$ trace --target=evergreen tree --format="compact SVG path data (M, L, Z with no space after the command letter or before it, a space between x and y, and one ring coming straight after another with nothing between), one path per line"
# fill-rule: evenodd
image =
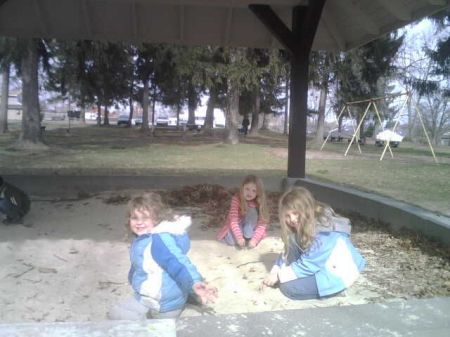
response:
M342 107L347 102L367 99L377 97L384 97L388 92L387 79L395 73L394 59L403 41L403 36L398 37L394 34L389 35L375 40L361 47L342 54L337 59L336 69L337 71L338 89L336 94L338 107ZM357 119L358 125L366 107L355 106L353 112ZM364 139L364 120L361 125L359 137Z

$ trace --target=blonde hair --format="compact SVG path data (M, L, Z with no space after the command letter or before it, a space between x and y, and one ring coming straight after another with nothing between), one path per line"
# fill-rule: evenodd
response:
M156 193L152 192L148 192L141 195L136 196L129 201L127 207L127 214L129 218L134 211L147 211L155 224L157 224L170 215L170 211L164 203L160 195Z
M244 185L251 183L255 184L256 188L256 196L255 201L257 204L259 215L263 220L269 221L269 214L267 204L265 191L264 186L262 180L254 175L247 175L242 182L240 186L239 195L240 207L242 216L246 215L248 209L247 202L244 196Z
M285 248L285 256L288 252L290 242L289 238L290 234L294 234L296 243L302 251L306 251L313 245L315 238L317 226L327 227L330 226L329 216L334 214L333 210L327 205L316 200L313 196L310 191L302 187L293 187L284 193L279 200L279 217L281 228L281 233ZM299 214L298 221L294 229L286 224L286 213L293 210Z

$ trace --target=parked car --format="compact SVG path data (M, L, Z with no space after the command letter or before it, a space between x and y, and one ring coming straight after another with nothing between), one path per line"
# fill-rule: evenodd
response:
M158 117L156 121L156 126L168 126L169 124L169 119L166 117Z
M141 117L136 118L132 119L134 120L134 125L137 126L141 126L143 123L143 121Z
M118 126L123 125L130 125L129 115L123 114L121 116L120 114L117 120L117 124Z
M404 137L390 130L384 130L376 135L375 145L378 146L383 146L387 140L388 141L389 141L390 146L395 148L399 146L402 141Z
M80 111L71 110L67 111L67 114L69 118L74 119L79 119L81 115L81 111Z

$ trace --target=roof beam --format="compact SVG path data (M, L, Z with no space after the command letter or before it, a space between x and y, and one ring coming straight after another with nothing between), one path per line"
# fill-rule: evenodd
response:
M278 16L269 5L249 5L249 9L255 14L266 27L287 50L294 54L295 54L299 51L293 34L291 31Z
M384 8L395 17L401 20L406 21L410 21L412 17L411 13L403 6L397 1L389 0L378 0L378 1L383 8Z
M37 0L33 0L33 5L36 12L37 20L38 18L39 25L41 28L42 33L46 36L48 36L48 32L49 32L47 23L46 23L43 11L39 1Z
M137 38L138 36L138 31L137 12L137 4L135 0L133 0L131 6L131 17L132 33L134 38Z
M428 4L429 3L432 5L441 6L448 5L448 2L445 0L428 0Z
M339 35L339 31L337 27L336 21L330 16L328 11L323 11L322 16L323 23L325 28L340 50L345 50L346 48L346 44L343 38Z
M353 13L352 17L359 21L364 29L366 30L366 32L372 35L379 35L380 31L377 26L370 18L361 8L358 3L353 6L349 7Z
M374 35L375 36L379 35L379 30L376 25L373 21L361 8L361 4L353 1L351 2L351 6L345 7L341 1L335 1L334 4L341 7L342 10L346 10L349 12L347 17L352 19L350 20L357 20L360 24L363 29L370 35Z
M92 29L87 2L87 0L81 0L81 4L82 16L84 23L85 31L87 35L92 35Z
M179 8L179 26L180 24L179 31L179 38L180 42L183 42L185 37L185 27L184 29L185 23L185 7L184 5L180 5Z
M227 46L230 44L231 34L232 23L233 17L233 7L230 6L228 9L227 14L225 30L224 35L224 45Z

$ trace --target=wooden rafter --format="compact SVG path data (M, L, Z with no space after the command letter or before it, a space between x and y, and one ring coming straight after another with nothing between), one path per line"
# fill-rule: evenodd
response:
M179 38L180 42L183 42L185 38L185 7L184 5L180 5L179 8Z
M285 48L289 51L294 54L298 53L300 51L298 47L294 36L291 31L278 16L269 5L249 5L249 9L255 14L266 27Z
M233 15L233 9L231 6L228 8L227 15L226 24L224 34L224 45L227 46L230 44L231 34L232 25Z
M34 8L36 12L36 16L38 20L41 30L44 35L48 35L49 29L48 31L48 26L45 20L45 17L44 12L43 12L41 3L37 0L34 0L33 3Z
M324 25L324 27L327 31L340 50L346 50L346 44L345 42L339 34L339 31L337 27L336 22L327 12L323 12L322 17L322 21Z
M135 0L133 0L131 6L131 17L132 33L134 38L137 38L138 36L138 28L137 9L137 4Z
M87 0L81 0L81 6L82 16L84 23L85 30L87 35L92 35L92 29L91 22L89 14L89 8L88 10Z
M395 17L401 20L406 21L410 21L412 17L411 13L403 6L397 1L387 0L378 0L378 1L383 7L384 8Z

